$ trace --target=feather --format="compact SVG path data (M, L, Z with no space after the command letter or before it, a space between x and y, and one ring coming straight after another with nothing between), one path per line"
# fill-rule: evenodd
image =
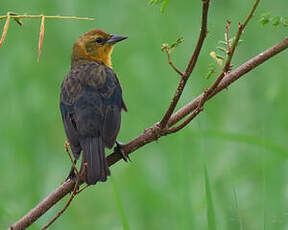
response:
M95 184L96 184L98 180L103 182L107 180L107 176L109 176L110 172L106 162L104 149L105 147L101 137L91 137L87 138L84 138L84 139L80 141L82 150L83 151L82 168L84 163L87 163L87 166L84 180L88 185Z

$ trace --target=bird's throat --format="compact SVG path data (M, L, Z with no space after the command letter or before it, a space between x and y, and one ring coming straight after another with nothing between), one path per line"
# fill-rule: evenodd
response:
M111 68L112 68L111 55L113 50L113 46L111 45L105 45L95 50L91 50L87 51L86 47L82 44L76 43L75 44L73 48L72 59L72 65L77 65L79 61L81 62L86 59L91 60L98 62L104 63L107 66Z
M110 54L107 54L107 53L97 56L99 55L95 56L89 55L89 57L88 58L95 61L104 63L107 66L111 68L112 68L111 55L111 51Z

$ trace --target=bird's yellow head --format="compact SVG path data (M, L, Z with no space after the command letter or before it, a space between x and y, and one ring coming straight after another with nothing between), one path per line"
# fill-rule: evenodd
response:
M111 68L112 64L111 63L111 55L113 48L114 44L127 38L126 36L113 35L106 33L102 30L96 29L97 30L92 30L84 34L74 43L72 55L72 64L81 60L85 59L92 60L104 63L107 66Z

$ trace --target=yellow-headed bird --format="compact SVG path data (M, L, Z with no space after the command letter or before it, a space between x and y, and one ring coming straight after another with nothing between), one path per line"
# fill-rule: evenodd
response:
M114 44L127 38L128 37L108 34L101 30L91 30L80 37L75 43L73 47L70 72L66 76L61 87L60 104L60 108L67 138L70 144L71 149L76 160L78 159L82 150L82 170L84 163L87 163L84 179L88 185L95 184L99 181L106 181L110 173L105 157L105 147L112 148L115 143L120 128L121 120L121 109L127 110L122 95L122 89L115 73L112 69L111 62L111 55Z

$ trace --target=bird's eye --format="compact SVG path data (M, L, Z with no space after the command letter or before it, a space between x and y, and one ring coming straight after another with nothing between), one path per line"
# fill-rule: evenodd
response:
M100 44L103 43L104 39L100 37L99 37L94 40L95 42Z

